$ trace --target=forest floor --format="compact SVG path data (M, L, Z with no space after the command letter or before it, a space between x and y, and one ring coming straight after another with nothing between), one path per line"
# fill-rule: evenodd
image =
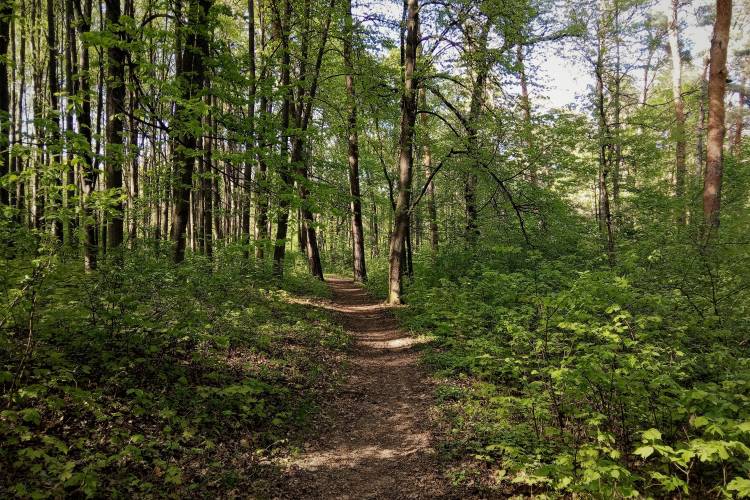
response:
M452 497L450 487L440 473L437 452L432 446L435 432L434 409L434 386L427 373L419 363L418 340L401 330L388 307L369 296L365 290L350 279L328 276L327 281L332 293L332 299L313 304L329 310L351 335L353 344L345 359L346 377L341 388L324 404L321 412L313 424L301 452L287 461L282 489L274 494L279 498L441 498Z

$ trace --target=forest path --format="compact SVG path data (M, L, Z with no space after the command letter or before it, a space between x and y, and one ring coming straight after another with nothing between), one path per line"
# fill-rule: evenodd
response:
M350 279L338 277L326 277L333 298L319 305L333 312L335 317L353 337L354 344L346 356L346 380L343 387L324 406L310 433L311 437L300 455L291 460L285 475L284 493L279 493L278 498L329 498L346 499L385 498L392 499L445 498L450 490L439 473L436 453L433 448L430 415L433 404L433 388L427 375L419 364L419 354L414 348L416 340L401 330L388 307L370 297L364 289Z

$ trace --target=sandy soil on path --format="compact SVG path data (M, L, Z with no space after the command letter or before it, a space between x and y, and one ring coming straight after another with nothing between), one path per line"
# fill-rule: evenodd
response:
M321 414L310 431L310 439L301 454L293 458L287 468L282 492L277 493L276 498L304 498L349 499L378 498L399 499L446 498L454 496L439 474L436 453L432 446L430 413L433 405L433 388L425 372L418 362L419 355L414 348L415 340L401 330L388 308L369 296L359 285L347 278L327 277L333 296L331 300L319 305L333 311L335 316L353 337L354 344L347 356L346 382L331 400L325 402Z

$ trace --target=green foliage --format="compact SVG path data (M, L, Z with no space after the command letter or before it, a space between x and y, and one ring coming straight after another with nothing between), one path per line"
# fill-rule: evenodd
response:
M87 496L197 495L251 484L260 472L259 462L269 451L285 442L289 429L300 426L315 404L319 388L332 382L335 371L327 369L335 350L345 347L348 337L319 310L293 302L288 291L319 293L322 285L291 270L286 281L275 287L267 266L241 259L238 249L229 247L213 263L197 257L180 267L171 266L160 256L140 248L127 255L122 266L106 260L97 274L86 275L76 270L79 266L50 255L33 260L16 258L3 265L0 346L0 384L2 391L0 422L0 463L2 496L38 497ZM242 479L234 485L221 482L231 474Z
M625 277L616 271L583 265L582 255L554 258L508 245L470 257L464 251L442 252L439 257L420 260L406 295L409 306L400 312L409 328L432 333L437 337L425 360L447 384L438 394L450 431L444 440L448 455L468 461L469 467L490 467L497 472L494 487L534 493L544 489L549 495L581 494L604 498L616 497L723 494L747 495L750 434L750 362L743 329L733 331L729 325L742 326L742 316L729 316L720 330L713 319L702 320L682 295L652 288L653 276L633 273Z

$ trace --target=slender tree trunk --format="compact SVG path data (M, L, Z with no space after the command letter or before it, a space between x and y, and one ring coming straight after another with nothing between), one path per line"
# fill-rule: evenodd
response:
M211 5L211 0L189 0L188 27L181 67L178 71L178 80L181 87L183 101L199 99L205 83L205 64L204 59L208 53L208 37L207 18ZM178 184L175 188L175 219L173 225L173 238L175 242L173 261L178 264L184 260L186 241L186 230L189 218L190 198L195 160L194 154L198 141L198 134L193 130L178 130L175 154L175 163L179 169ZM194 110L177 104L175 114L179 126L189 122Z
M619 0L614 0L614 25L613 29L615 49L614 68L614 82L612 93L613 123L611 129L611 146L612 155L610 159L610 167L612 180L611 207L613 213L611 223L613 233L615 224L619 221L620 207L620 193L622 162L622 141L621 132L622 128L621 119L622 112L621 95L622 80L623 76L621 66L620 9ZM614 246L614 239L610 245Z
M106 187L110 194L117 197L118 201L113 204L113 213L107 226L107 240L108 248L119 248L124 239L123 203L120 198L120 192L123 186L123 168L124 162L123 139L123 121L122 116L125 109L125 77L124 73L125 53L122 47L117 44L112 44L107 50L107 83L106 172ZM120 0L106 0L106 13L107 27L119 42L124 39L120 22L121 11Z
M707 114L706 112L708 97L708 86L707 81L710 56L707 54L704 59L700 83L699 106L699 114L696 127L696 137L697 135L695 161L696 159L695 170L695 178L702 180L704 175L706 154L705 147L705 138Z
M726 65L732 9L732 0L717 0L717 11L710 51L710 68L708 90L709 107L708 112L708 129L707 160L703 194L704 218L706 225L711 229L718 229L720 222L721 194L723 168L723 147L725 132L725 107L724 100L726 83L728 76Z
M76 166L73 160L75 154L74 125L74 120L76 112L76 108L73 103L77 90L74 76L77 72L77 44L74 23L73 0L65 0L65 35L66 39L65 62L66 106L67 111L65 115L66 123L66 144L68 160L66 170L65 206L71 214L72 203L71 199L77 191L76 180ZM72 247L75 237L76 219L71 216L66 219L65 235L67 244Z
M611 145L611 136L607 121L604 90L604 36L603 27L599 26L598 43L599 43L595 68L598 123L599 129L599 178L598 182L599 198L599 223L604 236L605 247L610 266L614 266L616 261L615 240L608 185L608 179L610 172L610 161L607 153L612 150Z
M402 295L402 251L405 246L405 241L408 237L408 230L410 215L413 161L413 137L417 108L417 92L415 75L417 54L419 25L418 12L418 0L406 0L406 38L404 46L404 54L403 87L401 99L401 115L399 149L399 183L394 218L394 226L389 245L389 286L387 302L391 304L399 304L403 302Z
M281 176L285 186L291 186L293 182L288 163L289 141L288 133L290 122L290 110L292 95L292 90L290 86L290 60L289 33L292 11L291 0L284 0L284 16L283 21L280 13L276 12L275 20L276 30L281 41L281 55L280 84L284 92L281 111L281 132L280 159L282 163L279 168ZM290 201L288 196L283 196L278 202L279 207L273 257L274 261L274 274L278 277L282 277L286 247Z
M679 20L678 16L679 6L679 0L671 0L670 19L668 27L670 54L672 63L672 88L674 105L675 123L673 130L673 136L675 140L675 193L679 206L678 223L684 225L686 221L685 192L686 164L686 143L684 102L682 97L681 70L681 59L679 41Z
M23 129L23 124L25 120L26 104L25 96L26 90L26 26L26 22L21 22L20 31L20 43L18 59L17 73L20 73L20 79L17 96L17 123L14 125L16 129L15 138L15 144L20 145L22 141ZM20 221L26 220L27 224L30 222L30 218L22 215L25 212L26 202L27 183L20 179L16 186L16 208L18 211ZM16 156L14 159L16 173L20 178L24 168L24 159L20 156ZM20 5L21 11L25 11L26 5L25 1L21 0ZM13 5L8 2L2 5Z
M257 86L256 79L255 34L255 17L254 0L248 0L248 46L250 89L250 94L248 97L248 128L249 139L247 142L247 150L244 174L243 185L245 197L243 206L242 219L242 229L244 241L244 255L247 259L250 254L250 238L251 232L250 221L252 190L252 168L254 155L253 150L256 144L255 137L255 103Z
M486 80L489 68L486 59L487 44L489 32L489 22L481 28L476 45L471 49L477 60L477 65L472 90L468 118L464 124L467 134L467 146L472 165L467 173L464 188L464 198L466 210L466 228L465 237L469 247L474 247L479 239L480 233L478 222L478 211L476 199L476 191L478 182L477 173L481 164L479 141L477 122L481 115Z
M10 118L10 84L8 68L8 51L10 40L10 27L13 16L13 7L14 3L9 0L2 0L0 7L0 164L0 179L10 172L10 133L12 124ZM4 184L0 189L0 204L8 206L10 202L10 191Z
M538 185L538 178L537 171L533 154L534 143L532 135L533 131L531 117L531 103L528 90L528 80L525 65L524 45L518 44L516 50L516 58L519 66L519 70L521 93L520 105L523 116L524 130L525 132L526 146L529 152L528 155L532 158L528 165L529 170L528 175L529 180L532 185Z
M91 96L89 72L90 68L90 53L88 45L84 41L79 54L79 77L80 111L78 115L79 130L82 137L81 145L82 173L82 222L84 237L84 269L89 273L97 268L97 237L95 215L91 198L96 186L97 176L92 149L92 141L93 133L91 115ZM85 39L86 34L90 31L92 8L92 0L84 0L82 8L77 12L79 31L79 38Z
M345 20L346 28L346 36L344 40L344 59L347 71L346 83L349 111L347 124L348 136L348 158L349 172L351 223L353 254L353 272L355 281L362 282L367 280L364 237L362 218L362 209L359 172L359 153L357 123L357 106L354 79L353 45L354 37L354 28L352 16L351 0L347 0L346 7L347 11Z
M255 226L255 238L256 242L255 255L256 259L263 259L265 255L265 249L267 242L268 234L268 212L267 177L267 164L265 154L259 147L257 154L258 167L258 171L255 182L256 183L255 204L256 215ZM269 104L269 100L265 93L261 96L260 103L260 111L266 116L270 115L268 108Z
M135 90L128 88L128 130L129 134L128 145L128 157L130 161L130 183L128 195L128 230L129 236L128 236L131 247L135 244L137 236L138 224L138 212L144 208L139 206L138 200L139 196L139 148L138 139L139 137L136 116L135 117L137 107ZM134 0L125 0L125 14L135 20L135 5ZM129 69L129 78L131 86L135 85L136 80L135 69L132 65Z
M733 143L733 148L734 154L737 159L741 159L742 153L742 139L744 123L744 105L747 98L746 91L747 76L743 74L741 81L741 88L739 92L739 99L735 124L735 133Z
M425 179L428 183L426 190L428 219L429 217L430 240L431 252L437 253L439 245L439 230L437 222L437 214L434 183L432 179L432 169L431 140L429 130L430 125L427 113L422 113L420 118L423 132L422 145L422 161ZM425 89L422 85L419 90L419 106L422 110L426 110L427 106Z
M213 235L212 206L213 198L212 194L211 177L213 174L213 144L212 133L208 137L204 137L204 151L202 164L201 187L201 191L202 209L201 213L202 219L202 228L204 233L203 240L203 251L207 257L211 258L213 255ZM213 123L209 123L209 130L212 130ZM208 117L209 122L212 117Z
M47 0L47 37L49 58L48 63L49 108L48 113L49 134L47 146L54 187L50 194L48 207L53 219L52 227L54 237L62 243L64 236L61 210L62 198L61 177L59 170L62 163L61 158L59 111L59 91L58 61L57 26L54 0Z

